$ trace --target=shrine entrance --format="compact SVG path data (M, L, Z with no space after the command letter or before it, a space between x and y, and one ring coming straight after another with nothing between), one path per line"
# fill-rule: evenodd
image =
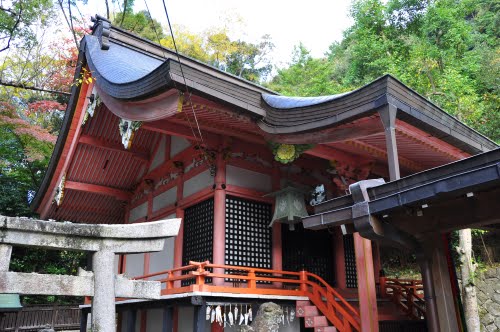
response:
M336 286L336 279L334 271L333 241L333 236L327 231L313 231L304 229L301 223L295 225L295 230L290 230L287 225L282 225L282 244L283 270L290 271L296 271L305 270L311 272L320 276L328 283L332 286Z

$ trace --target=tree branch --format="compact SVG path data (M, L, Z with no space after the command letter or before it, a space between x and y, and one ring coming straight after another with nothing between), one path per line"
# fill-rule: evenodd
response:
M10 48L10 44L12 40L13 34L14 36L14 31L16 30L18 25L20 24L21 20L22 13L23 9L22 5L20 3L20 10L18 16L17 14L17 19L14 25L10 31L10 35L6 46L4 48L0 49L0 53ZM13 13L12 11L11 13Z
M121 17L120 27L122 27L124 20L127 10L127 2L129 1L125 0L124 1L124 8L122 18Z
M71 93L67 92L60 91L48 89L46 89L34 86L25 85L21 83L17 83L4 81L0 80L0 86L4 86L18 88L43 92L46 92L56 94L71 96Z
M77 40L77 38L75 32L72 27L72 25L69 21L63 6L62 0L58 0L58 3L63 13L63 14L68 26L71 30L74 40L75 44L77 48L78 50L79 48L79 44Z

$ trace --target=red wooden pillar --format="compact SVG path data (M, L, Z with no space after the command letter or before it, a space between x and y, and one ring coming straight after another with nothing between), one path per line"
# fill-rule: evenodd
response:
M344 245L343 236L340 227L334 227L334 239L335 261L335 268L337 287L343 289L347 289L346 280L345 257L344 250Z
M183 250L183 237L184 215L184 210L177 208L176 211L176 217L182 219L178 234L175 239L174 244L174 255L173 268L177 268L182 266ZM182 281L178 280L174 282L174 287L177 287L176 288L181 286L181 282ZM182 272L177 272L173 275L180 275L181 273Z
M378 319L378 315L377 304L373 263L372 250L371 241L363 238L357 233L353 234L356 259L359 304L361 320L361 330L364 332L379 332Z
M282 234L281 230L282 224L277 222L273 224L272 233L272 270L283 270L282 259ZM273 166L272 179L272 188L273 192L280 190L280 171L279 166L276 162ZM276 283L274 286L281 287L281 283Z
M175 238L174 245L174 253L173 268L177 268L182 266L183 250L183 237L184 215L184 210L178 207L176 210L176 217L181 219L181 223L178 234ZM183 184L184 186L183 176L181 175L177 182L177 203L183 198ZM174 281L174 287L180 287L182 281ZM180 275L180 272L176 274L176 275Z
M375 282L379 284L380 277L381 265L380 254L380 250L379 243L374 241L373 243L372 241L373 259L374 272Z
M225 265L225 209L226 193L225 189L226 177L226 164L224 159L223 152L218 152L216 159L215 192L214 195L214 216L213 239L213 264ZM213 285L222 285L224 282L224 278L213 278ZM224 269L220 268L214 268L214 273L219 274L224 274Z

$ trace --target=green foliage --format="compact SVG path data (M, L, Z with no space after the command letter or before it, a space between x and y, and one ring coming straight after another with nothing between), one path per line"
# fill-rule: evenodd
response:
M86 262L86 254L82 252L61 251L47 250L18 247L14 247L10 268L11 271L28 273L35 272L45 274L57 274L76 275L79 267L85 266ZM40 296L23 296L22 301L26 304L44 304L48 303L69 304L75 304L82 303L83 299L79 297Z
M300 44L295 50L292 63L286 68L278 70L278 75L267 85L272 89L287 95L322 95L339 93L359 87L385 74L390 73L462 121L495 140L500 141L499 87L500 73L500 50L499 46L500 6L495 0L444 0L428 1L406 0L390 0L385 3L380 0L357 0L352 3L351 13L354 23L345 33L342 42L332 44L328 53L322 59L313 59Z
M45 25L54 16L53 7L53 2L50 0L14 0L1 3L0 8L0 52L8 49L12 44L28 48L34 47L38 42L35 31L36 26Z
M264 35L258 43L251 43L240 40L233 40L228 36L229 31L227 27L209 29L201 34L196 34L192 33L184 27L180 26L174 27L176 45L180 53L191 57L225 71L253 82L261 82L270 74L272 67L268 56L274 46L269 35ZM161 44L171 49L174 49L173 40L171 34L161 41Z
M115 25L132 32L142 37L152 41L157 42L165 37L160 22L154 19L152 19L148 12L144 10L134 13L130 4L132 1L129 0L127 4L127 9L123 14L123 12L115 14L112 21Z

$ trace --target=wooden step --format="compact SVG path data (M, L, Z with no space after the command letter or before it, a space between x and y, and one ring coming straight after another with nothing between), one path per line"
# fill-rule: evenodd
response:
M297 308L299 306L310 306L312 305L310 301L308 300L297 300L296 303Z
M306 329L307 328L324 327L328 327L329 325L327 318L324 316L314 316L310 317L305 317L304 320Z
M314 332L338 332L338 331L335 327L331 326L327 326L325 327L315 327Z
M296 309L296 316L299 317L307 317L318 316L321 314L320 313L316 306L312 305L307 305L309 306L298 306Z

